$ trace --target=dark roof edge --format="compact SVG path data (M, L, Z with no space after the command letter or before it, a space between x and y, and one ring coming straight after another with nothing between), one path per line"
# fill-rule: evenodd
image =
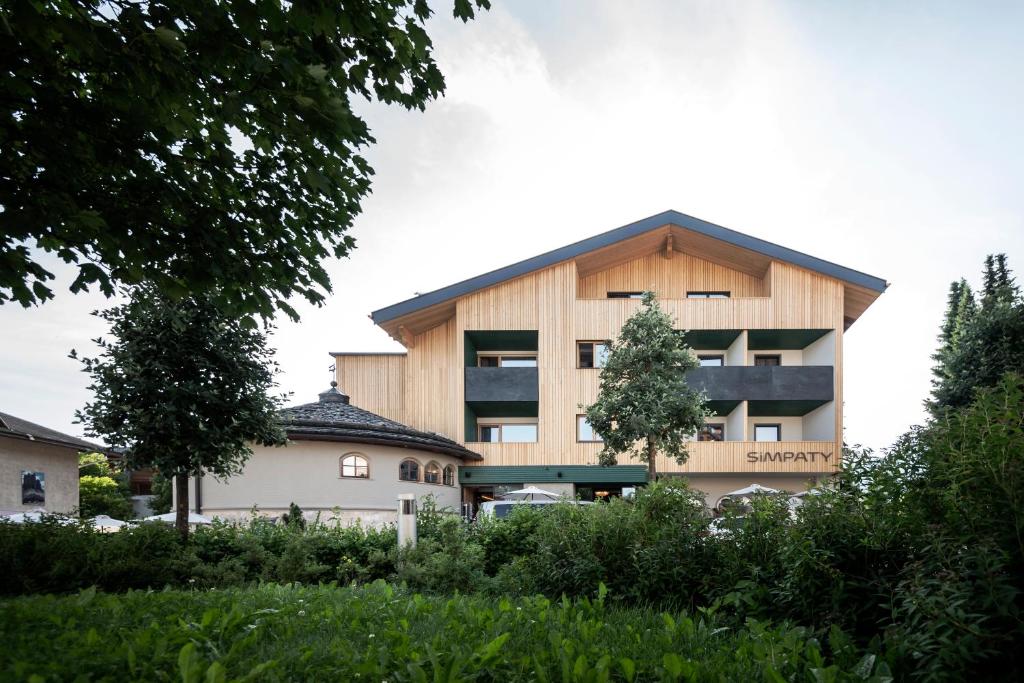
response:
M675 211L669 210L499 269L453 284L372 312L371 317L376 325L399 317L499 283L644 233L667 224L673 224L731 244L881 293L889 284L883 279L821 259Z
M467 460L483 460L482 456L457 444L429 443L412 442L386 438L384 433L379 437L351 433L345 428L337 428L336 433L326 433L322 431L305 431L298 427L287 429L289 439L302 440L332 441L371 444L425 451L449 455ZM366 432L371 430L363 429L358 431Z
M78 452L97 452L106 454L110 452L109 448L96 444L92 444L88 442L78 442L68 441L47 437L38 436L23 432L16 431L8 429L0 429L0 437L15 438L31 442L57 446L76 450Z
M406 352L375 352L371 351L369 352L329 352L329 355L333 357L344 356L405 356L409 354Z

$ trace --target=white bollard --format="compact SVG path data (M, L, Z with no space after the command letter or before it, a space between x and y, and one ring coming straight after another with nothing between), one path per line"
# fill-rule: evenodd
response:
M416 503L415 494L408 493L398 495L398 521L397 526L399 547L415 547L417 540L417 530Z

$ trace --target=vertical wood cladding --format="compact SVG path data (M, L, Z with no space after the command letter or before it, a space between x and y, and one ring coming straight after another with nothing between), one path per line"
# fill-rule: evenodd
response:
M406 356L347 356L338 358L338 381L356 405L424 430L434 431L464 444L464 335L465 331L537 330L539 391L538 442L530 444L469 444L484 456L483 465L594 464L600 445L576 442L576 416L597 397L599 370L576 368L576 340L615 339L625 320L641 306L638 300L604 298L608 291L636 291L654 288L664 309L674 316L679 329L836 329L835 398L837 407L842 405L842 379L843 283L786 263L772 262L762 279L681 252L670 259L654 253L578 278L575 261L566 261L459 298L452 319L415 336ZM732 471L767 471L818 472L835 470L835 458L825 467L820 462L749 463L744 459L751 442L725 442L721 444L694 443L692 452L706 464L693 460L684 467L661 461L658 468L665 472ZM837 454L842 428L841 408L836 410L836 442L800 442L784 444L789 452L822 451L827 446ZM730 291L731 299L685 299L685 291ZM706 469L708 461L724 469Z

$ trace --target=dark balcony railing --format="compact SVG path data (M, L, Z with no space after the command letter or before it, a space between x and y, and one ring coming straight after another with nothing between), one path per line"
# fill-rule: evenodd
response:
M689 385L698 390L705 390L710 401L781 401L826 402L834 399L834 371L832 366L726 366L722 367L699 367L688 372L686 378Z
M465 372L465 401L471 403L520 402L538 402L538 372L536 367L466 367Z

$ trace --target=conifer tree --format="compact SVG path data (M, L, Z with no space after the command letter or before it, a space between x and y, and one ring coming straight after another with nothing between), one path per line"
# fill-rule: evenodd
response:
M703 426L707 413L704 396L690 388L685 381L685 372L698 366L698 362L673 324L672 318L659 307L652 292L644 292L641 309L626 321L618 339L611 343L605 365L600 374L600 391L597 401L586 409L586 420L603 439L604 447L600 454L600 464L606 466L617 465L617 456L627 454L647 464L651 482L656 478L656 457L660 453L682 464L688 458L685 441Z

